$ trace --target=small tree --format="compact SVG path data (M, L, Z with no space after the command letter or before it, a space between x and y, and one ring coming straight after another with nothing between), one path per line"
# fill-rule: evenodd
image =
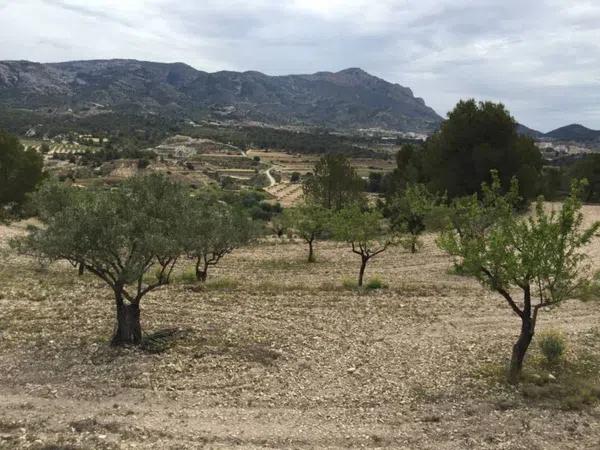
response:
M318 205L306 204L290 209L286 209L284 213L285 219L285 223L299 235L309 246L308 259L309 263L315 262L314 251L314 244L316 240L320 238L329 226L331 215L330 211Z
M34 196L35 204L42 205L40 215L45 227L31 229L27 237L18 240L14 243L22 251L52 260L67 260L75 266L80 265L103 281L113 290L116 304L116 324L112 345L140 344L142 337L140 321L140 302L146 294L168 283L174 266L182 250L181 242L183 215L186 210L187 193L182 186L157 175L129 179L115 190L91 191L56 185L45 186ZM158 268L152 280L146 276L154 268Z
M198 281L206 282L209 267L217 265L220 260L235 249L250 242L257 233L256 228L251 218L240 209L231 206L219 201L206 201L196 200L186 217L185 248L186 255L195 261L195 273Z
M439 209L443 201L443 197L430 193L424 185L420 184L409 184L401 195L394 197L389 201L387 206L393 226L397 231L408 233L410 238L408 244L412 253L416 253L419 242L419 236L424 232L427 227L427 220Z
M583 218L579 196L581 192L581 183L576 183L559 211L547 211L541 199L536 203L533 214L526 218L518 216L514 211L519 199L517 182L514 178L509 193L501 195L501 184L497 175L493 173L491 185L482 184L482 200L478 199L475 195L454 205L454 228L441 234L439 246L457 258L455 263L463 273L476 277L481 283L500 294L512 310L521 320L521 333L513 347L508 378L511 383L517 383L522 369L524 358L534 335L537 317L540 310L557 306L564 300L574 295L582 285L587 283L587 272L583 266L586 256L582 248L594 237L600 226L598 222L584 229L582 225ZM522 302L516 301L513 289L521 289L523 297Z
M398 243L395 235L390 233L390 230L385 226L382 214L376 210L362 210L356 206L345 208L336 213L332 220L332 226L334 237L338 240L346 242L350 244L353 252L361 257L361 262L358 279L358 285L360 288L363 284L364 273L368 262L374 257L388 249L389 247Z

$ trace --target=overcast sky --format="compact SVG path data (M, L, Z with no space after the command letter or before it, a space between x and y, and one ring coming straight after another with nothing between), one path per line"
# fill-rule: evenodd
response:
M528 126L545 131L570 123L578 123L600 130L600 0L180 0L0 0L0 59L24 59L42 62L106 58L125 58L169 62L185 62L200 70L256 70L269 74L310 73L323 70L337 71L349 67L358 67L392 82L407 86L443 116L462 98L488 99L505 103L516 119Z

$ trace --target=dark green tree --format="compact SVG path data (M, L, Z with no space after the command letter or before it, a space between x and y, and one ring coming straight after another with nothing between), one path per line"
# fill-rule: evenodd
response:
M590 154L575 162L568 171L568 177L572 179L586 179L588 183L584 188L583 197L586 202L600 202L600 154Z
M38 185L42 179L43 175L43 158L37 151L32 148L26 150L15 136L0 131L0 217L2 214L3 208L7 206L19 206L23 204L27 194L33 191Z
M536 197L541 188L540 183L543 161L541 154L532 139L519 135L516 122L502 104L490 102L478 102L470 100L459 102L438 131L426 142L423 158L423 164L432 192L446 192L450 199L479 192L483 182L490 182L490 170L498 170L502 187L505 191L509 188L511 178L516 177L519 182L520 195L525 201Z
M365 183L358 175L346 157L342 155L327 155L322 157L316 165L312 176L306 178L303 184L303 188L305 197L308 202L318 204L327 209L331 209L338 210L350 204L364 202L364 197Z

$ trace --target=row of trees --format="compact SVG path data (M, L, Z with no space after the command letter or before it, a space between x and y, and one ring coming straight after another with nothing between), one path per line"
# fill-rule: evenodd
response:
M508 378L511 383L518 382L526 353L533 338L539 312L557 306L565 300L589 293L592 282L584 248L598 233L600 221L584 228L581 199L587 188L587 181L575 181L560 210L549 209L539 196L530 215L522 213L527 201L515 175L507 185L496 170L490 170L489 182L484 182L471 195L457 196L450 200L444 195L432 194L424 184L406 182L400 192L389 196L380 205L388 219L386 224L380 211L366 209L366 201L352 181L357 176L348 163L338 158L322 158L315 176L305 184L306 197L316 203L311 206L301 206L285 212L289 226L309 244L309 262L314 259L313 246L317 238L330 236L350 243L353 251L361 255L360 286L366 264L370 258L397 243L406 243L411 252L417 251L418 236L434 223L441 231L437 244L453 257L457 272L474 277L491 290L498 293L521 322L519 337L513 347ZM514 293L521 290L521 299ZM346 166L344 170L339 169L340 164ZM408 163L407 173L412 170ZM407 160L411 160L410 149Z
M113 290L116 310L116 326L112 341L114 345L141 343L140 304L146 294L170 282L175 265L181 257L194 258L198 278L205 281L208 267L238 246L248 243L255 236L251 219L222 202L190 197L189 191L157 174L130 179L117 189L94 191L74 188L52 183L46 185L36 193L35 200L43 226L31 228L29 235L15 241L14 245L23 252L50 260L66 260L103 280ZM513 347L509 376L510 381L518 382L525 356L534 334L539 313L583 292L590 284L584 248L598 233L600 222L584 228L580 199L582 184L576 183L559 211L548 210L540 198L532 214L523 217L516 210L519 203L518 184L514 179L507 193L503 193L500 178L493 174L491 184L482 184L482 194L456 199L448 209L448 224L438 239L439 246L455 258L455 265L462 274L474 276L486 286L498 293L521 322L519 338ZM361 257L359 285L369 260L399 242L400 236L378 211L351 205L336 211L313 205L304 205L286 213L297 231L311 246L329 227L333 236L350 244L352 251ZM515 293L517 289L523 294L520 301ZM310 249L308 258L315 256Z

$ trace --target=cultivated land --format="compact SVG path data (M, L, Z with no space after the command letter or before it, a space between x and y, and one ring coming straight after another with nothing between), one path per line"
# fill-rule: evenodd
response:
M451 273L451 260L437 249L431 235L425 237L424 251L412 256L398 247L380 255L367 267L367 278L378 276L389 286L369 293L343 288L343 280L357 276L358 260L345 245L318 243L316 264L305 264L306 248L302 243L270 239L227 256L210 274L207 287L186 283L180 273L174 284L149 295L142 304L142 322L146 333L175 328L180 330L164 347L156 342L149 350L115 349L108 346L114 317L112 294L91 274L79 278L67 264L54 264L45 270L33 259L4 254L0 270L0 448L236 448L389 447L423 449L575 449L600 447L600 407L591 406L575 411L564 410L560 403L526 397L519 390L497 381L498 366L507 360L520 323L499 296L483 289L474 281ZM600 356L600 308L597 303L568 302L560 308L540 315L539 332L554 327L567 333L569 362L577 362L586 354ZM23 232L24 223L1 228L3 246L9 236ZM594 265L600 268L600 242L589 249ZM535 342L526 366L531 367L540 357ZM585 207L587 219L600 217L600 207Z

